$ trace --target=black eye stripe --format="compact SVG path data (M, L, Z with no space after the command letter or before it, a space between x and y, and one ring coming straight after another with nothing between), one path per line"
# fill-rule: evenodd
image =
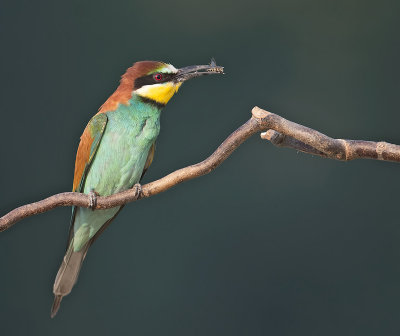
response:
M159 73L162 75L162 79L158 81L154 79L154 75L158 73L154 73L154 74L147 75L136 79L134 83L134 89L136 90L140 88L145 85L159 84L162 83L170 81L173 78L174 74L172 73Z

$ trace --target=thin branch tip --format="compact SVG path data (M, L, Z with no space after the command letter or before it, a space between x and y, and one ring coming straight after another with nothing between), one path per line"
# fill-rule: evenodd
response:
M252 110L252 116L258 119L262 119L266 117L271 113L258 107L259 106L255 106Z

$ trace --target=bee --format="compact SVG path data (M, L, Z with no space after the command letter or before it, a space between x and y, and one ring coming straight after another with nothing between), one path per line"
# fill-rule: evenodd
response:
M219 66L218 67L214 58L212 58L210 62L210 66L213 67L207 70L208 72L212 72L223 73L224 69L223 67Z

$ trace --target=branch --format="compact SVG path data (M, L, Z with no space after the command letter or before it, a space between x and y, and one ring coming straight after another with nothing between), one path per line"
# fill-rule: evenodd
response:
M387 161L400 162L400 146L384 142L378 142L359 140L353 140L335 139L310 128L298 124L285 119L275 114L266 111L255 106L252 111L254 117L259 118L262 125L263 125L269 130L261 134L261 138L268 140L273 144L279 147L288 147L310 154L317 155L328 158L345 161L356 159L371 159Z
M110 196L97 198L95 209L106 209L118 206L144 198L150 197L167 190L178 184L206 174L212 171L222 163L237 148L247 139L254 134L264 130L256 118L253 117L235 131L217 148L213 154L203 161L199 163L180 169L156 181L143 185L139 195L137 195L137 189L133 188ZM90 208L90 197L86 194L71 192L66 192L51 196L41 201L21 206L13 210L0 218L0 232L9 228L21 219L48 211L61 206L76 206Z
M95 209L107 209L152 196L167 190L178 184L209 173L217 167L231 155L234 150L240 146L243 142L256 133L264 131L260 136L278 147L289 147L306 153L344 161L361 158L400 162L400 146L387 143L356 140L333 139L317 131L285 119L277 115L255 107L252 111L252 116L248 121L235 131L218 147L214 153L202 162L180 169L160 179L142 186L140 193L134 188L109 196L97 198ZM0 232L9 228L21 219L48 211L61 206L76 206L89 208L91 204L90 196L80 193L67 192L57 194L40 201L18 207L0 218Z

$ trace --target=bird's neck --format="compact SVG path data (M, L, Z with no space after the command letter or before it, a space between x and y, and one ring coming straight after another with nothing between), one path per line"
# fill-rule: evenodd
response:
M161 107L151 102L145 100L140 97L134 93L126 104L118 104L118 106L115 110L106 112L110 121L116 122L121 127L134 128L140 125L148 124L148 126L153 125L150 127L155 129L158 135L160 121Z
M156 102L149 99L144 98L134 93L133 93L131 98L128 103L127 107L135 117L147 119L148 118L155 119L153 118L159 119L161 111L164 106Z
M106 112L108 119L107 129L111 130L112 129L121 134L125 134L133 138L136 144L147 148L154 142L158 135L160 130L160 119L161 109L153 104L143 101L141 98L134 94L127 104L119 104L118 108L113 111Z

